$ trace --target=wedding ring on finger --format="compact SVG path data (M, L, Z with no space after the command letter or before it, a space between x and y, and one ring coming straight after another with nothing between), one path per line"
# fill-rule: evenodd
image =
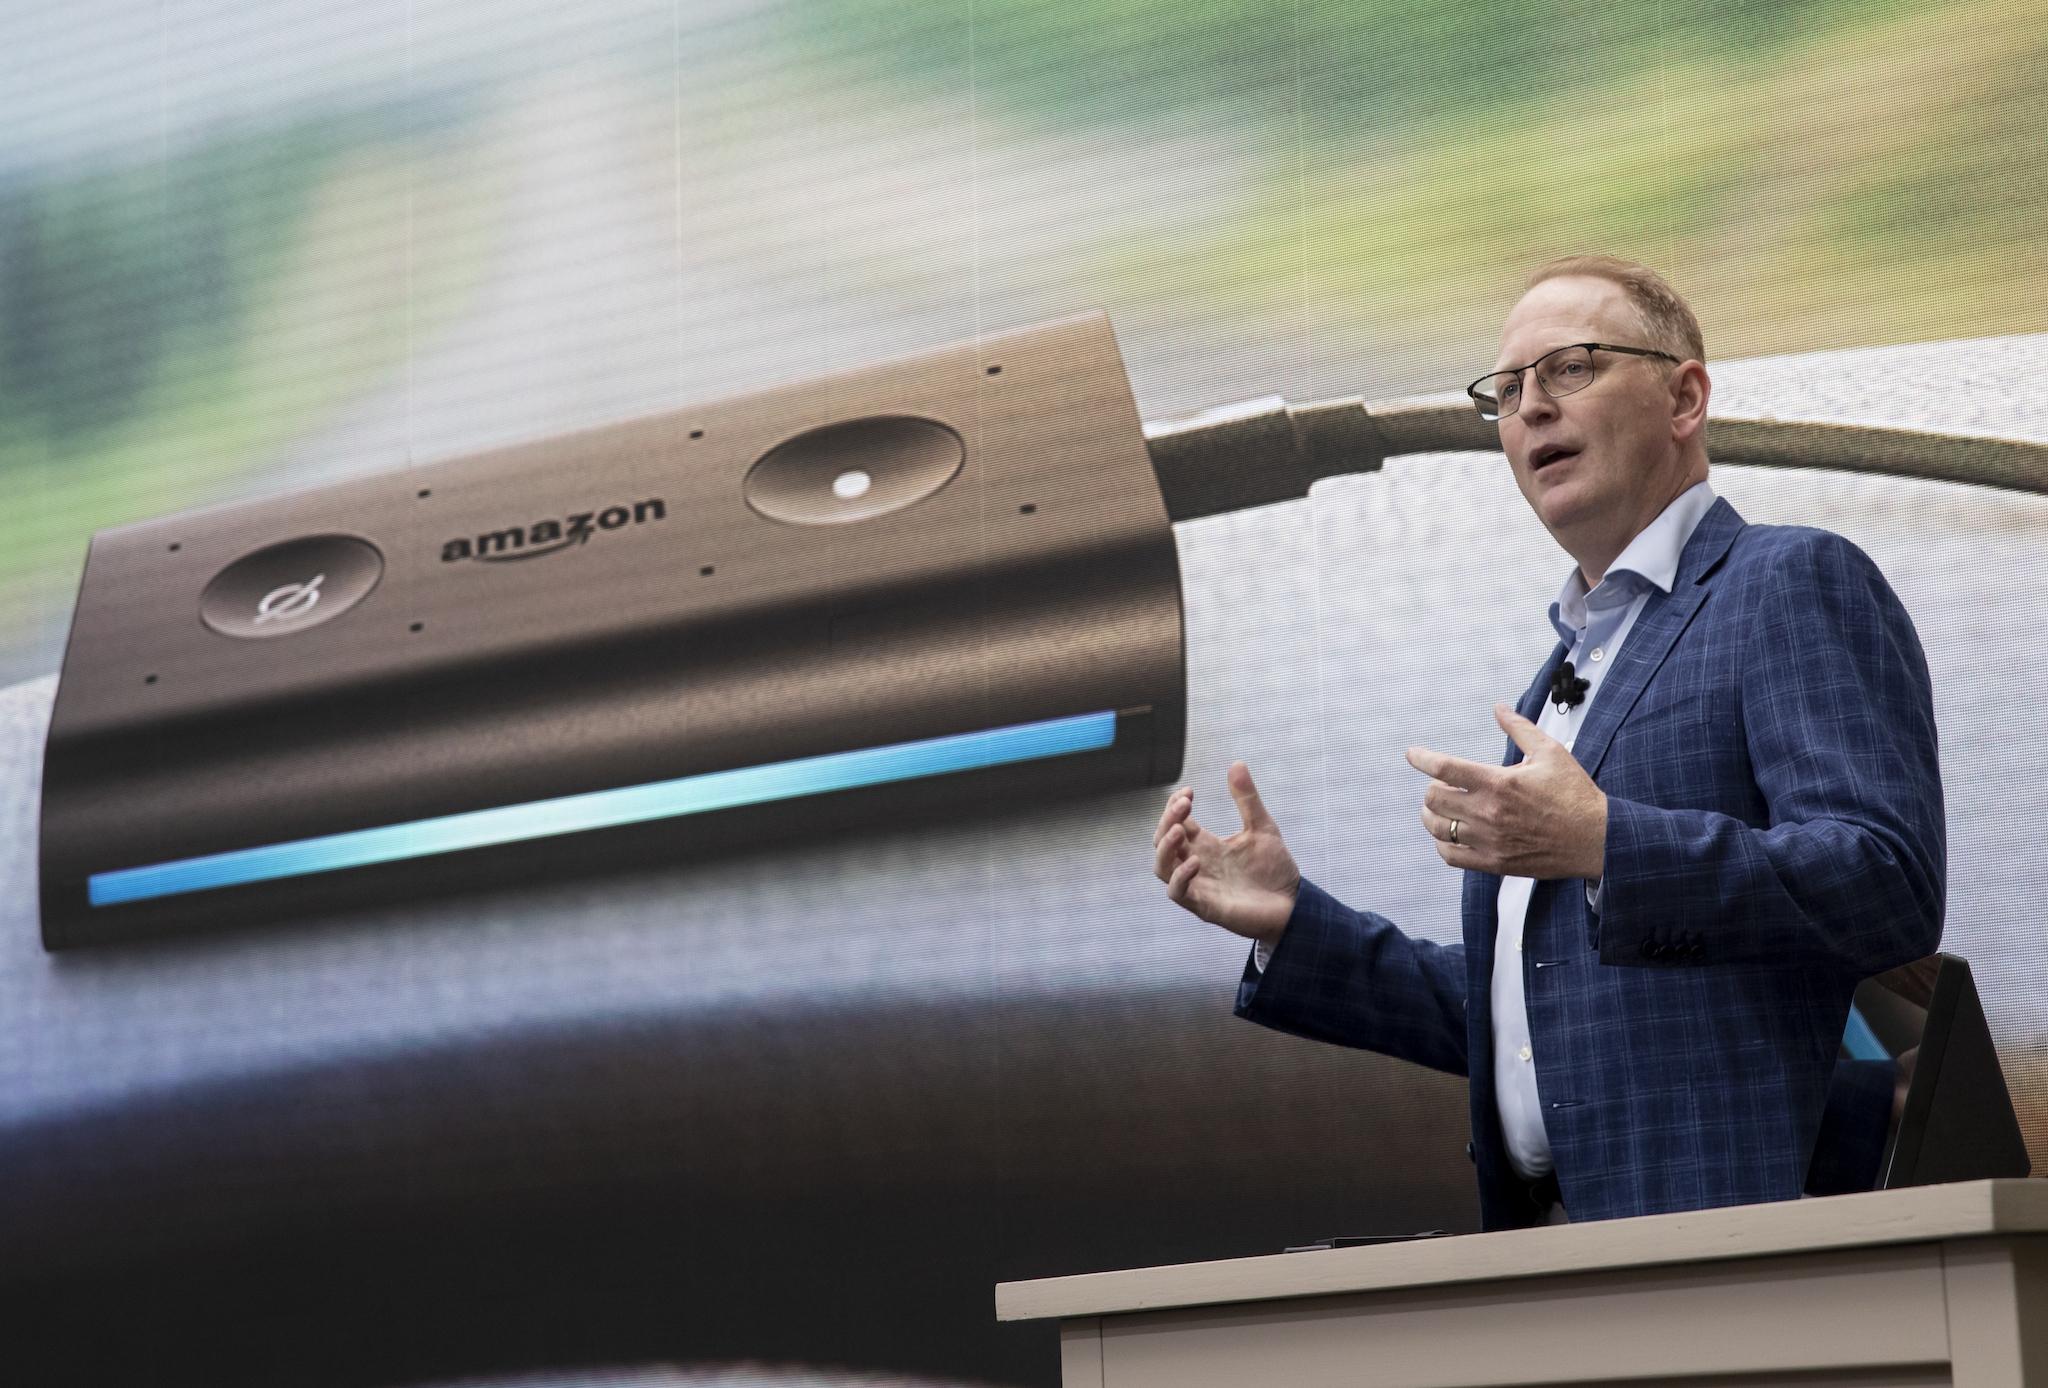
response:
M1460 821L1454 818L1450 822L1450 826L1448 838L1449 843L1455 846L1459 846L1459 835Z

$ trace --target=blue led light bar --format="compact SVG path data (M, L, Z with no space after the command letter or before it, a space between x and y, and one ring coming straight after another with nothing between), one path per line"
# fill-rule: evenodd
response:
M1114 743L1116 714L1099 712L989 730L789 760L335 834L93 874L87 881L88 901L96 907L389 862L923 778L1102 749Z

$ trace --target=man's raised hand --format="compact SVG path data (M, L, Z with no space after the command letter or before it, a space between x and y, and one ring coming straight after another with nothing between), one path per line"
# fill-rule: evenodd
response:
M1578 877L1596 883L1603 876L1608 800L1565 747L1504 703L1495 708L1497 720L1525 755L1522 761L1511 767L1488 766L1418 747L1409 749L1407 761L1431 780L1424 793L1421 819L1443 861L1452 867L1541 880Z
M1170 796L1155 831L1155 874L1167 885L1168 898L1201 918L1247 938L1274 941L1283 933L1294 906L1301 876L1274 821L1264 807L1247 767L1241 761L1231 765L1227 779L1244 827L1238 832L1221 839L1192 820L1193 789L1183 786Z

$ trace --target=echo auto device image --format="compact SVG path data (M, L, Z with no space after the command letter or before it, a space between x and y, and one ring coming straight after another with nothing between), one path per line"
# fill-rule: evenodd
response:
M51 949L295 916L322 907L731 849L764 840L1016 801L1165 783L1180 774L1188 713L1176 521L1301 497L1321 477L1375 470L1389 454L1496 448L1496 432L1462 400L1366 407L1357 397L1296 406L1264 399L1161 426L1142 423L1107 317L1094 312L782 388L284 496L174 515L99 533L87 557L44 751L39 882L43 944ZM2032 490L2048 488L2037 444L1833 425L1716 419L1711 444L1720 461L1892 472Z

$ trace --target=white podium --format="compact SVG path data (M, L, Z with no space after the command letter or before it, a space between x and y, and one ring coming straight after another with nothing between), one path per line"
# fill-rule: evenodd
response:
M1471 1385L1684 1383L1689 1388L1794 1388L2048 1385L2048 1179L1988 1181L1353 1248L1005 1283L995 1289L1000 1320L1060 1319L1064 1388L1466 1388Z

